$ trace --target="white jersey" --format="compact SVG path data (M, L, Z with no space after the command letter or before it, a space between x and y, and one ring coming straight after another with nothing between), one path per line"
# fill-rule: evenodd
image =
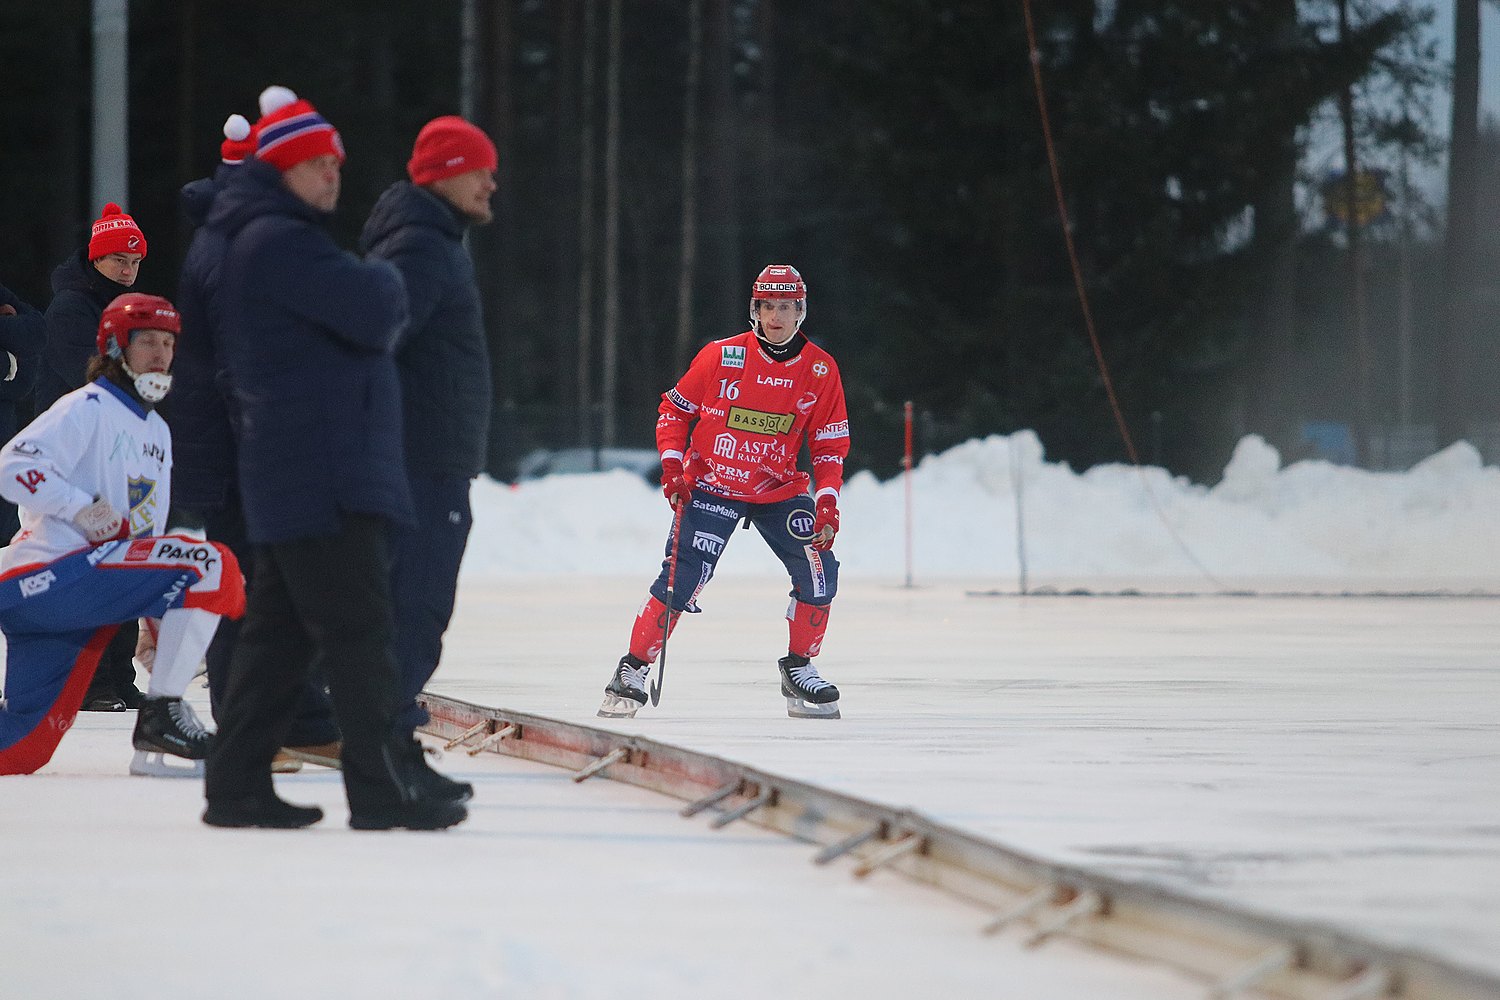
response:
M148 411L125 390L102 377L62 397L0 450L0 495L19 507L20 529L9 546L0 552L0 574L19 566L48 563L89 544L72 519L98 496L106 499L118 512L127 513L131 538L164 534L170 503L171 438L167 424L154 410Z

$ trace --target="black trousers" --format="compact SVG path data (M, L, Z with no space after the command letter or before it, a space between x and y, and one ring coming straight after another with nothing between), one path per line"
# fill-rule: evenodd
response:
M470 501L470 481L466 476L413 476L412 489L416 511L416 526L394 532L392 592L395 603L395 650L402 677L397 725L409 733L429 720L428 713L417 705L415 699L437 669L441 656L443 638L453 615L459 570L473 522Z
M342 763L347 799L352 813L399 806L406 797L393 728L399 676L393 652L388 523L378 516L345 514L341 530L336 535L255 547L255 587L249 594L247 612L230 663L217 738L207 764L205 795L213 803L273 795L270 760L283 744L310 667L322 668L344 740Z
M139 629L137 619L132 619L122 624L102 654L85 698L95 694L114 695L135 687L136 671L133 660L138 639Z
M296 705L286 737L287 746L307 746L332 742L340 738L332 704L325 690L326 681L319 670L312 668ZM205 513L203 527L208 538L226 544L240 561L248 592L254 590L255 556L249 543L242 508L235 488L231 501L223 508ZM242 622L223 619L205 657L212 715L216 721L222 719L222 702L233 651L238 640Z

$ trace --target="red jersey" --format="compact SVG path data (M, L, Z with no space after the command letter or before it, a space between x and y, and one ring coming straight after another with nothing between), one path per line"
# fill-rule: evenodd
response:
M836 497L843 481L843 464L850 445L845 399L838 367L829 353L809 341L788 361L776 361L762 349L753 330L705 345L676 386L663 395L656 430L657 447L663 458L680 458L694 485L726 497L766 503L776 502L807 491L810 476L797 468L798 451L806 440L812 459L812 481L819 496L829 492Z

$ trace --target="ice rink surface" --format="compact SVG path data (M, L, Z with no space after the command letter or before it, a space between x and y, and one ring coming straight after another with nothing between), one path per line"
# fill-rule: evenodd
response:
M843 690L843 720L789 720L774 671L786 641L784 580L725 571L671 641L662 705L613 724L593 715L645 587L642 577L466 579L435 693L649 736L892 805L907 806L1021 850L1419 949L1494 974L1500 964L1500 603L1485 598L977 597L992 581L931 581L911 590L876 580L846 580L819 665ZM309 832L215 831L202 826L197 782L127 778L129 715L85 715L37 777L0 779L0 932L7 947L0 997L156 997L198 990L214 996L821 997L1000 996L1145 999L1202 996L1203 983L1061 940L1027 951L1016 931L981 938L986 913L886 872L856 882L845 865L813 867L810 847L741 823L720 831L676 815L681 802L603 780L574 785L564 771L505 758L449 754L441 766L478 785L470 822L443 835L349 832L337 776L314 769L277 779L287 798L323 805L330 816Z
M450 635L455 665L441 672L432 690L458 698L639 733L929 815L1034 854L1168 885L1268 913L1319 922L1500 974L1500 601L1477 597L977 597L989 584L954 580L906 589L890 582L844 582L819 667L843 691L841 721L787 719L774 665L786 642L784 581L725 576L714 581L671 640L663 702L626 721L596 720L594 712L644 589L644 581L567 579L468 586L463 595L463 627Z

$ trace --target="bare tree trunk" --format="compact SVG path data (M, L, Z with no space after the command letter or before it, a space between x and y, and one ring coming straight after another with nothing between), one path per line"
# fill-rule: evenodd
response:
M608 45L608 64L605 157L605 225L603 357L601 400L603 409L601 438L603 446L610 447L616 444L618 366L619 278L620 179L619 162L621 105L620 92L623 0L611 0Z
M1347 252L1349 272L1350 320L1355 360L1355 405L1352 425L1356 465L1365 465L1368 457L1370 422L1370 354L1367 329L1367 300L1364 284L1361 232L1362 226L1358 203L1359 173L1355 142L1352 83L1340 91L1339 103L1343 134L1344 157L1346 165L1345 196ZM1348 0L1339 0L1338 8L1340 41L1346 41L1349 33Z
M1455 49L1448 174L1447 225L1444 252L1443 319L1438 358L1440 391L1437 400L1437 443L1440 447L1464 437L1472 403L1469 372L1470 340L1474 327L1470 305L1474 287L1473 261L1477 252L1475 220L1478 140L1478 105L1480 54L1479 0L1454 0Z
M58 183L50 185L46 249L47 268L39 285L50 293L45 277L50 268L78 246L79 226L86 223L101 206L81 205L79 193L88 177L88 165L81 141L80 124L88 95L78 84L88 71L85 41L88 29L88 4L82 0L65 0L58 6L66 15L47 37L52 45L49 62L53 93L64 95L47 124L53 167Z
M552 340L556 352L558 412L550 423L559 435L568 434L573 441L583 442L588 419L578 395L580 386L577 378L565 374L579 370L577 323L579 302L576 283L579 243L578 179L580 122L579 87L581 0L559 0L555 44L558 60L553 109L555 121L552 176L547 180L552 194L552 232L548 234L552 257L551 307L555 315Z
M1290 422L1302 414L1301 393L1294 390L1296 303L1296 254L1300 225L1294 198L1299 152L1294 128L1289 128L1267 152L1265 160L1265 182L1253 203L1255 255L1260 273L1253 374L1244 411L1249 419L1233 428L1236 438L1251 431L1261 434L1284 451L1296 441ZM1291 47L1296 42L1298 27L1295 0L1275 0L1275 26L1269 36L1277 46Z
M494 205L498 224L483 228L474 243L489 248L482 271L481 290L486 292L486 322L494 393L490 419L489 468L497 474L509 472L519 441L515 419L513 383L518 379L516 324L517 239L515 229L518 178L517 159L502 152L498 159ZM490 65L489 84L485 99L490 135L501 152L518 148L515 88L517 57L513 4L493 4L489 10Z
M594 224L594 144L595 54L598 30L595 2L584 0L584 31L583 35L579 165L579 266L578 289L578 366L577 370L578 402L582 433L579 443L587 447L594 437L592 414L594 403L591 382L592 351Z
M1412 192L1407 150L1403 148L1401 152L1399 175L1401 205L1399 227L1397 344L1397 424L1404 431L1411 427L1412 421L1411 383L1412 379L1413 303L1413 259Z
M478 106L479 52L479 13L477 7L478 0L462 0L460 17L459 104L459 114L470 122L475 120Z
M703 0L689 0L688 59L684 90L684 116L682 158L681 256L679 273L676 334L672 358L673 378L686 368L693 325L693 281L697 252L697 195L698 107L702 60L702 22Z
M755 176L754 185L755 205L751 216L759 220L782 219L786 210L780 178L784 171L776 152L781 146L776 142L777 114L776 98L777 48L775 41L775 0L761 0L756 6L754 26L755 38L759 52L759 83L753 118ZM758 244L765 239L764 225L757 227ZM780 257L788 256L778 251Z
M178 130L177 175L180 179L198 176L197 159L197 138L194 133L195 81L198 75L196 55L197 49L197 0L183 0L180 6L181 17L179 39L181 58L178 81ZM181 245L185 247L191 227L179 212Z
M726 322L731 316L744 323L750 279L743 274L738 221L738 190L737 177L740 123L733 96L734 51L729 0L710 0L705 10L705 78L708 113L707 143L704 151L706 199L704 217L704 239L710 303L716 322Z

